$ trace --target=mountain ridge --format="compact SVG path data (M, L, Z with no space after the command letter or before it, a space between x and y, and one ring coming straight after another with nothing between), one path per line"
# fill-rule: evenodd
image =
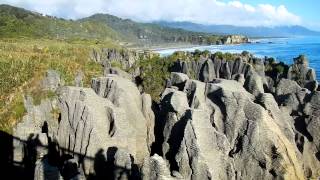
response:
M223 25L207 25L189 22L187 21L178 22L162 21L158 21L153 23L155 23L165 27L181 28L187 30L195 31L200 32L213 33L222 35L229 34L240 34L245 35L251 37L280 37L303 36L319 36L320 32L311 30L305 27L297 25L289 26L279 26L271 27L259 26L255 27L245 26Z
M215 44L219 42L225 42L227 37L210 33L198 32L194 32L181 29L166 27L151 23L140 23L127 19L123 19L112 15L99 13L85 18L74 20L69 20L47 15L8 5L0 5L0 37L28 37L37 38L66 39L95 40L102 41L109 40L134 44L141 46L151 46L157 44L177 43L192 44Z
M104 24L100 24L89 22L80 24L72 20L68 20L51 16L43 15L39 13L21 8L16 7L8 5L0 5L0 36L5 37L20 37L43 38L68 39L93 39L97 38L110 39L118 39L118 34L109 27L105 26Z

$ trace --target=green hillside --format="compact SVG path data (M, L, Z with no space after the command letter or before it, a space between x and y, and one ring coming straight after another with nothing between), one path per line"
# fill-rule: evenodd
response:
M222 36L216 36L211 34L194 32L178 29L163 27L156 24L148 23L138 23L128 19L122 19L115 16L110 15L106 14L97 14L77 21L84 23L90 23L88 22L94 23L105 24L110 27L115 31L119 33L123 36L125 40L133 42L137 42L141 44L151 44L174 43L182 43L205 44L215 44L217 41L222 39Z
M155 24L145 23L139 23L129 20L116 17L111 15L103 14L98 14L85 18L77 20L69 20L40 14L36 12L32 12L24 9L6 5L0 5L0 37L4 38L15 38L20 37L41 38L67 40L87 40L104 41L125 42L137 45L154 45L168 43L182 43L205 44L214 44L223 38L222 36L217 36L205 33L200 33L183 30L164 27Z
M76 21L68 20L63 19L49 16L44 16L38 13L28 11L24 9L11 6L7 5L0 5L0 37L20 37L43 38L68 39L112 39L114 40L119 39L119 34L105 24L101 24L94 22L85 22L81 23Z

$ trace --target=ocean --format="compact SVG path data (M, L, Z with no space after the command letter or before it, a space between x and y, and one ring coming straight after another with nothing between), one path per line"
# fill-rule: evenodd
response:
M166 56L171 54L176 51L194 51L195 49L204 50L208 50L212 52L218 52L216 51L235 53L240 53L243 51L248 51L258 57L265 57L263 56L273 57L279 62L281 61L287 64L293 64L293 58L301 54L305 54L309 62L309 67L316 69L317 79L320 80L320 36L317 37L305 37L283 38L274 38L258 39L250 40L254 43L234 45L222 45L202 46L187 48L168 49L156 51L162 56Z

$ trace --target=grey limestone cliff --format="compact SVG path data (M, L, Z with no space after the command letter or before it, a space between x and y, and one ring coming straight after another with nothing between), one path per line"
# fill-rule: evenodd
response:
M56 98L43 100L39 105L33 105L31 97L24 98L28 113L14 130L14 136L18 137L14 144L15 150L14 155L15 161L23 163L27 158L33 164L27 167L33 170L34 179L126 179L165 180L188 179L194 180L205 179L314 179L320 178L320 138L319 129L320 95L314 71L308 67L307 59L301 57L297 58L295 64L289 67L245 54L236 54L233 59L228 59L224 56L210 54L194 60L176 60L170 68L171 74L167 80L166 87L162 93L159 103L153 102L150 95L146 93L134 82L135 74L128 75L125 71L105 65L105 74L101 77L93 78L91 88L64 86L57 73L48 73L44 85L59 94ZM113 60L126 57L125 53L115 54ZM132 64L130 59L119 60L125 66ZM274 70L281 65L280 71ZM37 156L30 158L31 153Z

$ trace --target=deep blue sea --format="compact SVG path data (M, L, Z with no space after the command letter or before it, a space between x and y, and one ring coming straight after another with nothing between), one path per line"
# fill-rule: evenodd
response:
M316 70L317 75L317 79L320 80L320 36L317 37L305 37L283 38L276 38L260 39L250 40L254 42L249 44L231 45L219 45L205 46L201 46L190 48L169 49L165 50L159 50L160 55L163 56L169 55L178 50L187 51L194 51L195 49L204 50L208 50L212 52L221 51L223 52L240 53L245 50L250 52L258 57L262 57L266 56L273 57L278 61L282 61L288 64L293 64L293 58L298 56L300 54L306 55L309 61L310 66Z

